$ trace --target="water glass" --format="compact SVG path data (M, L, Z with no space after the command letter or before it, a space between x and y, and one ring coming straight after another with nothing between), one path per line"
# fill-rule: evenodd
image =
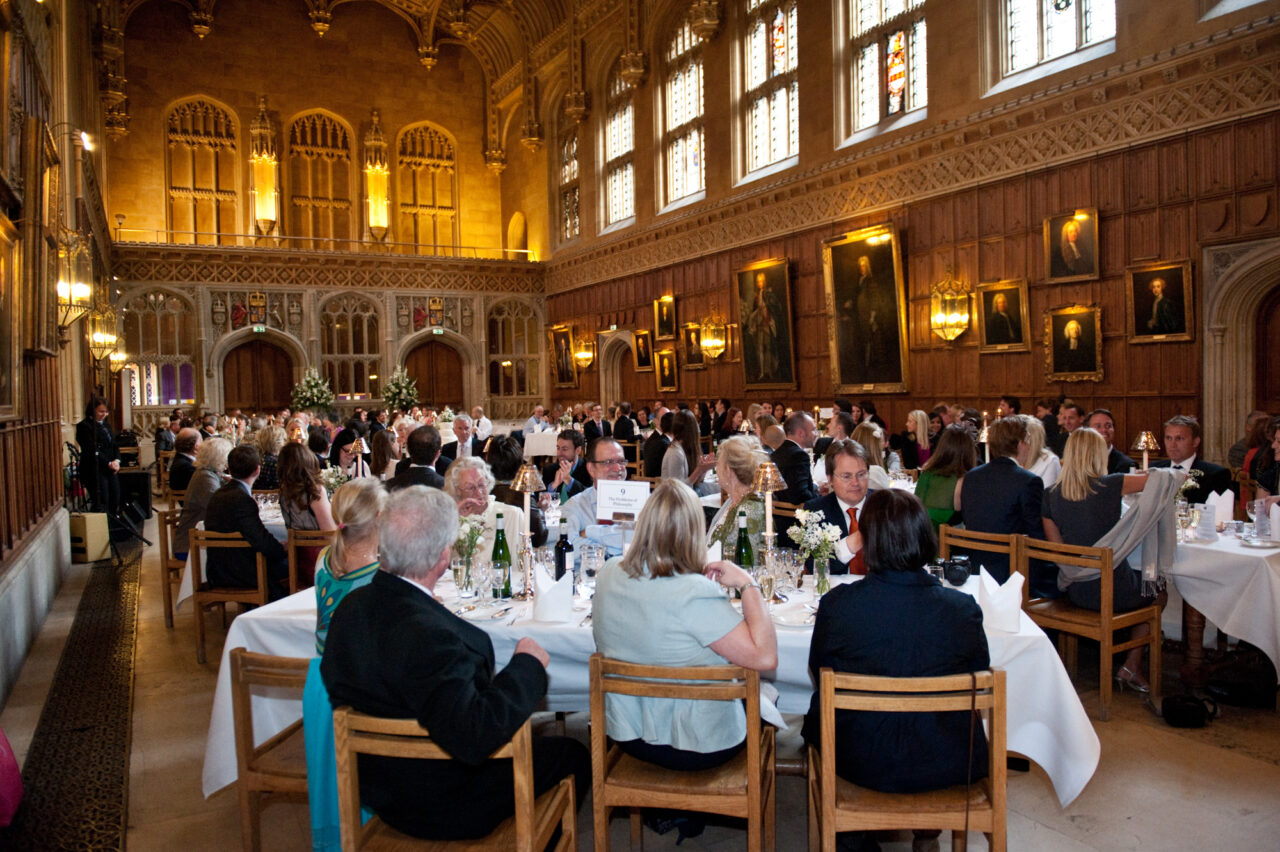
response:
M474 597L476 593L474 582L474 571L468 570L466 557L452 556L450 566L454 581L457 588L459 597L464 599Z
M606 551L602 545L586 544L581 547L581 564L584 586L594 590L597 572L603 567Z
M484 603L489 604L492 585L491 566L487 559L475 557L472 562L471 570L472 582L475 592Z

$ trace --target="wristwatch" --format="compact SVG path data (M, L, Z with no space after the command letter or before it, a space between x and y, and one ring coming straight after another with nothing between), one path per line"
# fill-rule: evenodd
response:
M763 597L763 589L759 582L752 580L752 581L738 588L738 593L742 595L746 588L753 587L759 591Z

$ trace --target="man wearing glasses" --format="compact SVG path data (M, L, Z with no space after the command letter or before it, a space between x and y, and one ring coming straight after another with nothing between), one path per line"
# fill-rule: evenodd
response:
M851 439L839 439L832 442L824 458L832 489L831 493L807 502L803 508L809 511L820 511L824 513L826 522L838 526L843 534L829 562L828 570L830 574L867 574L862 552L863 538L859 530L858 520L869 489L869 457L862 445Z
M568 522L570 540L576 550L587 544L599 544L606 548L608 557L621 556L623 549L622 530L597 521L597 491L594 484L563 504L562 515ZM588 445L586 455L586 466L593 483L605 480L621 481L626 479L626 460L621 445L611 438L603 437L591 441Z

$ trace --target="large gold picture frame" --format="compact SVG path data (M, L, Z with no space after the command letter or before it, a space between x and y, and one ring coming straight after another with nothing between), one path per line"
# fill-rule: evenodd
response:
M827 312L830 319L829 341L834 393L897 393L909 390L905 294L899 237L894 224L883 224L855 230L827 240L823 243L823 263Z
M1159 343L1177 341L1190 341L1194 339L1192 265L1190 260L1143 265L1126 270L1127 339L1129 343Z
M1070 305L1046 311L1044 317L1044 337L1046 364L1046 380L1051 381L1103 381L1101 308L1093 305Z
M788 258L783 257L757 261L737 270L733 290L733 310L741 338L739 353L743 368L744 386L749 389L793 389L797 388Z
M1045 280L1051 282L1066 282L1099 279L1098 212L1096 208L1082 208L1073 211L1046 218L1043 224L1044 260Z
M566 326L559 326L551 329L552 377L557 388L566 388L577 387L577 368L574 356L575 351L572 330Z
M1025 279L1013 279L977 285L976 289L979 353L1023 352L1030 351L1031 328L1029 318L1027 283Z
M678 388L678 362L675 348L666 348L655 353L655 365L654 372L656 391L661 392L675 392Z

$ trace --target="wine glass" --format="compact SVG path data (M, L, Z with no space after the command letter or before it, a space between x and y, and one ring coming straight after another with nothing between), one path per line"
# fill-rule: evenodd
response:
M451 558L450 565L451 570L459 598L465 599L474 597L476 595L474 569L468 573L465 557L455 555Z
M480 600L486 606L492 603L491 597L492 579L489 560L479 558L473 558L472 565L472 583Z

